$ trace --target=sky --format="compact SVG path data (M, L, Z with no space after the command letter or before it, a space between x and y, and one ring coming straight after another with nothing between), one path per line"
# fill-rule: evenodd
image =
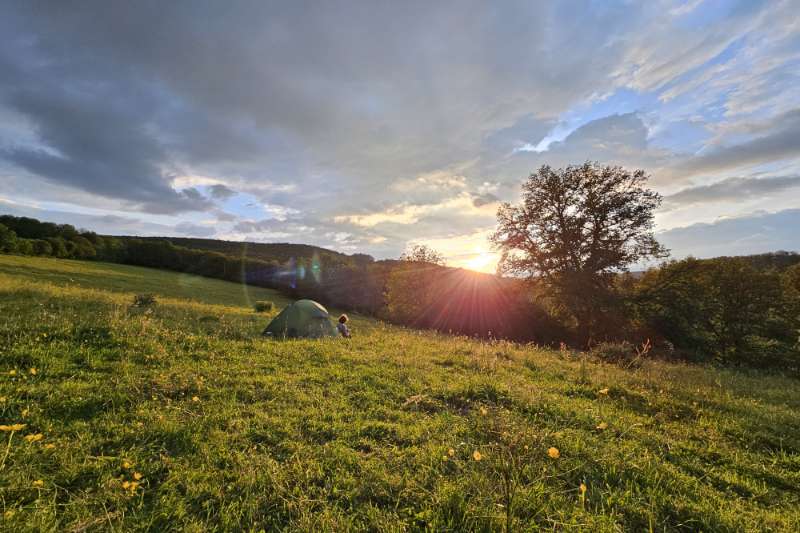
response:
M442 252L450 265L492 271L497 257L487 239L495 227L498 203L518 201L522 180L543 164L559 167L588 160L645 169L665 201L656 215L657 238L678 258L800 250L800 8L798 1L686 1L448 2L90 1L77 2L3 1L0 22L0 212L75 225L106 234L190 236L261 242L299 242L382 258L398 257L409 245L426 244Z

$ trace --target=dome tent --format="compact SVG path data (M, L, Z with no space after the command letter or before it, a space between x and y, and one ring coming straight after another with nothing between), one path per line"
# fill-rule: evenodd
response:
M304 299L295 302L284 308L266 327L262 335L280 339L291 338L313 338L336 337L338 332L330 320L328 312L322 305L312 300Z

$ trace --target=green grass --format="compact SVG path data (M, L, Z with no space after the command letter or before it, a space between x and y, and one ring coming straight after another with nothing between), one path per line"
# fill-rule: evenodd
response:
M263 341L257 334L287 300L276 292L179 274L108 264L0 256L0 424L26 424L22 431L0 433L0 520L0 528L11 531L46 531L409 530L512 530L661 531L795 531L800 529L800 381L780 376L648 361L635 371L598 363L582 356L501 342L486 343L393 327L356 316L351 340ZM154 292L159 303L149 308L131 307L134 294ZM254 313L254 300L275 301L272 313ZM560 450L557 460L547 456L550 447ZM38 434L42 440L28 443L23 437Z

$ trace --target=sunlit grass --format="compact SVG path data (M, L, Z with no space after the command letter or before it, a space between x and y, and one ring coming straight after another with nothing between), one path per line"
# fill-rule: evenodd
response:
M800 526L800 382L782 376L646 361L636 370L626 370L567 351L559 352L502 342L486 343L393 327L355 316L352 339L278 342L262 340L257 334L288 299L271 291L165 272L114 265L0 256L0 524L5 530L238 530L242 529L331 530L476 530L514 529L794 531ZM155 293L156 305L145 308L131 306L135 294ZM273 300L277 307L268 313L254 313L254 300Z

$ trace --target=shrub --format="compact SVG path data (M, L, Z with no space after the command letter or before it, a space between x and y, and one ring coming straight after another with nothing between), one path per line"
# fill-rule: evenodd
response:
M616 363L628 360L633 357L634 353L633 345L625 340L621 342L603 342L596 345L591 349L590 354L606 362Z
M613 363L626 368L638 367L650 353L652 345L649 339L638 346L626 341L618 342L605 342L597 344L592 348L590 353L594 356L606 362Z
M154 294L148 293L134 295L133 306L138 307L147 307L155 305L157 302Z
M268 312L272 311L274 306L272 301L256 301L253 307L254 307L255 312L261 313L262 312Z

